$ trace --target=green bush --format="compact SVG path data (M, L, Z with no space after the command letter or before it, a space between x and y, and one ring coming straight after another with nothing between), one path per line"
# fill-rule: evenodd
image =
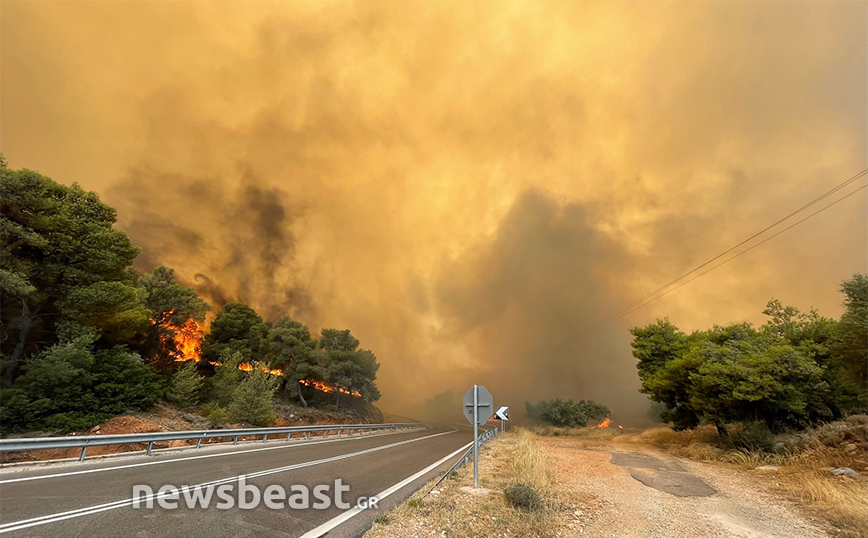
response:
M279 380L270 374L255 368L246 375L233 392L232 399L228 410L230 420L237 422L244 422L254 426L270 426L276 418L273 409L272 399L278 387Z
M220 354L220 359L221 365L216 367L214 376L210 378L210 382L213 397L219 405L224 407L230 405L233 398L234 391L245 377L245 372L239 369L242 362L245 362L244 356L239 352L226 351Z
M202 407L202 416L213 423L218 424L222 424L228 421L228 414L226 409L214 404L207 404Z
M585 427L589 420L600 420L610 415L610 410L606 407L590 400L583 400L577 401L556 399L549 401L542 401L533 406L529 401L525 403L528 418L541 421L555 426L566 427Z
M534 510L540 507L541 501L539 494L535 490L525 483L519 482L508 487L504 492L507 500L515 507L524 510Z
M733 448L751 451L758 451L771 452L776 442L776 437L770 431L765 423L761 422L751 422L740 425L729 437L729 443Z
M16 388L6 390L0 399L0 415L3 431L14 431L42 429L69 431L86 429L114 415L126 412L147 409L161 397L162 388L157 377L150 368L143 364L140 356L123 346L116 346L109 349L94 350L91 337L82 337L70 342L54 345L25 364L25 373L18 379Z
M193 361L188 361L172 375L169 387L166 393L166 400L177 405L184 407L191 407L197 404L201 401L204 382L204 378L198 375L198 364Z
M112 414L96 413L57 413L45 419L43 429L47 431L56 431L62 433L68 433L74 431L80 431L87 430L111 418Z

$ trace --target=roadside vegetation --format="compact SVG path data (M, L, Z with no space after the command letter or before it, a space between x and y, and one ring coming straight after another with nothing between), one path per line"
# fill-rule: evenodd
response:
M507 433L505 440L491 443L480 454L480 487L485 489L479 495L471 492L473 482L472 465L465 466L434 489L431 494L421 497L434 484L429 484L408 500L391 511L378 517L373 527L365 536L370 538L432 535L443 535L459 537L497 537L508 536L551 537L558 536L563 524L564 499L558 492L548 460L532 433L519 427Z
M528 406L529 417L548 424L533 429L539 435L580 437L590 444L598 442L646 444L684 458L731 465L767 476L769 488L791 498L831 523L843 538L868 538L868 275L858 274L842 283L845 311L840 320L827 319L815 311L806 313L773 299L766 306L767 323L759 327L744 323L685 334L666 319L631 330L641 389L658 406L659 418L670 425L637 432L606 428L587 428L581 420L569 421L545 415L546 406Z
M577 401L556 399L549 401L540 401L536 406L526 401L525 406L528 419L543 422L556 427L571 427L586 426L589 420L598 421L610 416L611 412L608 408L589 400L583 400Z
M346 330L326 329L315 339L305 325L287 316L267 322L252 308L240 302L226 303L213 317L211 306L168 267L158 266L151 273L135 271L133 263L140 251L123 231L115 229L116 211L77 185L67 187L30 170L10 170L0 155L0 303L0 427L3 433L26 431L64 432L85 430L119 414L146 410L161 400L180 408L200 408L212 422L237 422L266 427L275 421L275 395L288 402L334 409L380 398L376 384L377 358Z
M660 417L663 422L671 422L676 430L690 429L705 424L714 425L721 436L728 436L727 423L762 423L771 433L798 430L858 413L868 413L868 275L858 273L842 284L845 312L840 320L825 318L815 311L804 313L777 300L769 301L764 312L770 319L758 329L747 323L719 326L686 334L666 320L630 330L634 337L632 345L643 392L664 407Z

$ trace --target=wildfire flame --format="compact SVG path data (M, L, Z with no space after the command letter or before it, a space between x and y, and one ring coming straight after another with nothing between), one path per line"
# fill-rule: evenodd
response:
M284 376L282 370L278 369L270 369L263 365L258 365L259 369L263 371L272 375L280 376ZM242 362L237 368L244 371L252 371L253 367L250 363L246 362Z
M338 387L332 386L321 382L309 380L301 380L300 383L306 386L315 388L323 392L330 393L334 392L338 392L354 396L361 397L361 394L357 391L349 391L345 389Z
M611 421L609 418L605 418L601 423L596 426L596 428L607 428L611 425Z
M167 333L161 333L160 338L160 343L164 349L170 348L169 341L173 342L175 350L168 352L175 362L184 362L192 360L198 363L201 359L201 354L202 332L200 324L195 320L191 318L181 325L176 324L171 322L169 318L174 314L174 311L170 311L163 315L162 320L158 321L154 319L151 320L152 324L159 325L172 331L171 335Z

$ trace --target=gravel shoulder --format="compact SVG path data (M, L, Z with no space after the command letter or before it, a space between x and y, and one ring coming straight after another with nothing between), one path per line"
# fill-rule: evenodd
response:
M819 538L832 536L826 523L809 515L782 495L773 491L775 477L722 465L703 463L677 458L646 445L581 439L573 437L533 437L534 449L545 464L544 510L524 512L505 501L504 490L521 476L522 457L515 438L507 435L506 441L494 441L483 450L480 459L480 485L485 490L478 493L471 489L472 475L467 467L437 486L430 496L401 504L389 514L380 517L366 538L413 538L430 536L485 537L541 537L705 538L712 537L743 538Z
M819 538L829 535L820 522L799 514L793 503L766 492L755 475L723 467L674 458L647 447L621 446L604 443L587 444L571 438L538 438L544 450L551 457L560 496L579 501L568 526L566 536L672 537ZM695 495L680 495L656 489L640 481L637 477L657 476L662 483L679 486L678 481L695 483L697 478L711 489ZM642 455L646 458L636 458L621 465L612 463L613 453L617 454ZM652 469L654 460L660 464L658 469Z

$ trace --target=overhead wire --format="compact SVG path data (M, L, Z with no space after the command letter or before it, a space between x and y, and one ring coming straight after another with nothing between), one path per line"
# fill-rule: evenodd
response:
M622 312L631 311L632 307L641 303L647 299L666 289L713 262L733 251L794 216L854 182L868 174L868 168L866 168L795 210L747 238L703 263L640 298L605 316L600 322L603 323L619 318Z
M831 207L852 196L864 189L868 188L868 184L866 184L799 220L757 243L743 250L697 275L658 295L655 294L669 286L658 288L657 292L645 296L642 301L634 301L633 306L628 309L622 308L617 315L611 315L592 326L590 330L625 316L645 306L695 280L725 264L760 246L765 243ZM720 258L720 255L699 267L705 267L709 262ZM685 276L695 272L695 269L675 281L680 280ZM650 300L644 300L654 295ZM732 252L731 248L726 252Z

